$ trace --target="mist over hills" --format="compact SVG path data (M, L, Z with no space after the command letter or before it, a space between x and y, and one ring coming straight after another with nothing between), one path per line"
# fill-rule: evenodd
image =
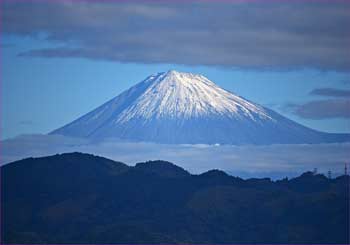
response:
M108 138L114 138L132 141L152 142L170 144L232 144L236 145L249 144L263 145L268 144L290 144L343 142L350 141L350 134L335 134L320 132L303 126L269 109L238 96L221 88L204 76L190 73L185 73L172 70L152 75L99 107L76 120L50 133L101 140Z
M140 163L133 167L101 157L79 153L69 153L46 157L25 159L1 166L2 242L7 243L266 243L319 243L344 244L349 242L348 230L349 226L348 204L349 176L341 176L330 180L323 175L317 175L307 172L296 178L273 181L267 178L245 180L231 176L220 170L213 170L197 175L192 175L184 169L166 161L153 161Z

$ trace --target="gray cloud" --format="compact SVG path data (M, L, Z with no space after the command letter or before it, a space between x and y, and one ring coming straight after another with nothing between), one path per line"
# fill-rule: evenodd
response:
M125 162L130 165L143 161L161 159L170 161L188 170L193 173L200 173L212 169L221 169L236 175L247 176L289 176L317 168L322 172L326 172L330 169L334 172L341 172L348 159L350 148L350 143L335 144L303 145L280 145L258 146L249 145L245 146L231 146L225 145L221 146L205 145L166 145L150 143L137 143L123 142L111 139L101 142L91 142L87 140L54 135L26 135L7 140L1 142L2 147L1 162L2 164L28 157L36 157L76 151L94 154Z
M348 26L350 22L350 3L346 1L331 1L259 2L207 2L203 1L177 2L139 1L135 2L57 1L53 2L31 1L13 1L5 0L2 4L2 32L9 34L37 37L45 34L47 39L57 47L29 50L19 55L24 56L57 57L69 58L76 57L124 62L159 63L174 63L192 65L209 65L248 68L266 68L285 69L311 67L321 69L350 70L350 51L348 47L350 40L350 32Z
M302 104L295 104L291 103L285 106L287 108L300 117L309 119L313 119L317 120L318 119L339 118L343 118L347 119L350 118L350 99L331 99L327 100L318 100L312 101Z
M346 119L350 118L350 90L345 89L329 88L317 88L310 91L309 95L314 95L326 97L330 97L330 99L314 100L300 104L301 103L288 103L282 106L280 110L291 112L298 116L302 118L318 120L322 119L339 118Z
M329 96L330 97L350 97L350 90L343 89L327 88L317 88L319 89L315 89L310 92L310 95Z

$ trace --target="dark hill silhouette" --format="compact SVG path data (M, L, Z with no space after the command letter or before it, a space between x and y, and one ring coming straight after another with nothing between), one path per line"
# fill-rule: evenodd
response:
M305 173L298 177L290 180L251 179L245 180L231 176L219 170L214 170L198 175L193 175L171 163L163 161L140 163L133 167L101 157L79 153L70 153L40 158L30 158L8 164L1 167L2 243L9 243L158 243L320 243L344 244L349 242L348 231L349 225L347 196L349 176L342 176L335 179L329 179L324 176Z
M154 174L159 176L171 178L176 178L187 177L191 174L182 168L171 163L166 161L156 160L158 161L149 161L141 163L137 163L135 167L135 169L140 170L146 173Z

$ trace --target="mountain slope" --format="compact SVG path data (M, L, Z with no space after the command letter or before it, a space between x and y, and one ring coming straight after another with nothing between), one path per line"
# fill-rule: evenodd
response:
M221 171L213 170L200 175L192 175L168 162L161 161L141 163L133 167L103 158L81 153L69 153L47 157L26 159L1 166L1 215L2 243L27 244L31 243L54 244L137 244L172 244L176 243L197 244L241 244L246 243L277 244L347 244L349 240L348 233L347 201L349 177L345 176L329 179L322 175L315 175L308 173L290 180L272 181L268 179L251 179L245 180L230 176Z
M175 71L170 71L150 76L143 81L89 113L67 125L52 132L52 134L60 134L69 136L86 137L96 139L117 138L135 141L148 141L160 143L177 143L194 144L198 143L213 144L263 144L286 143L307 143L338 142L350 140L350 135L330 134L320 132L307 128L288 119L273 111L251 102L229 92L219 87L203 76L189 73L182 73Z

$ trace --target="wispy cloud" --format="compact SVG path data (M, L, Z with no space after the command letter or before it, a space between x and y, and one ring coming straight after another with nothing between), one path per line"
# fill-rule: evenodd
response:
M101 2L91 1L55 1L51 2L33 1L15 1L5 0L2 4L2 31L6 34L37 37L46 34L47 40L59 45L54 48L47 48L25 51L21 56L59 57L68 58L80 57L90 59L107 60L121 62L160 63L172 63L192 65L209 65L246 68L264 68L285 69L310 67L320 69L350 70L350 51L348 47L350 36L348 25L350 21L350 3L346 1L246 1L229 2L223 1L214 2L198 1L182 2L138 1L134 2L124 1L105 1Z
M338 118L344 118L346 119L350 118L350 99L329 99L327 100L318 100L307 102L302 104L290 103L285 106L285 108L301 118L312 119L317 120L321 119Z
M303 103L287 103L281 107L281 109L293 113L301 118L317 120L335 118L350 119L350 90L345 89L331 88L316 88L309 92L309 95L314 95L324 97L328 97L328 99L323 99L313 100Z
M1 43L0 41L0 48L11 48L17 46L15 44L11 43Z
M19 125L26 126L35 124L35 122L31 120L23 120L19 122Z
M319 88L312 90L310 93L310 95L326 96L331 97L349 97L350 99L350 90L343 89L327 88Z

